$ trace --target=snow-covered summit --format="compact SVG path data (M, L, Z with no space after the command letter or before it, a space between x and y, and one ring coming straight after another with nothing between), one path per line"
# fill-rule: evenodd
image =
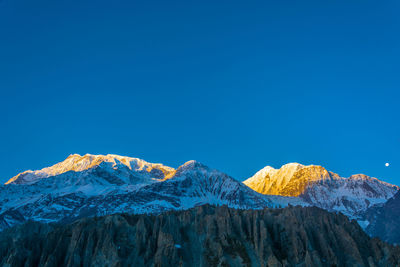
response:
M183 164L176 169L175 176L179 176L185 173L193 171L198 171L202 170L202 171L206 172L210 170L207 166L199 162L194 160L189 160L191 161L188 161Z
M115 155L82 155L73 154L63 161L52 166L38 171L27 171L14 177L5 185L0 187L0 230L27 220L50 222L70 221L82 217L110 214L122 212L133 213L156 213L169 210L185 209L204 204L227 205L231 207L257 209L268 207L285 206L289 204L306 204L299 199L276 196L265 196L256 192L224 173L193 160L185 163L176 169L159 164L150 163L140 159Z
M115 155L83 155L73 154L60 163L37 171L26 171L12 178L4 185L0 187L0 230L27 220L50 222L70 221L82 217L111 214L120 212L135 213L157 213L169 210L185 209L204 204L225 205L236 208L255 209L293 205L314 205L332 211L340 211L353 218L375 204L383 203L397 191L398 187L364 175L355 175L348 178L344 178L319 166L312 165L308 166L297 163L289 163L278 169L268 166L259 171L252 177L241 183L224 173L193 160L187 162L176 169L159 164L150 163L140 159Z
M306 166L298 163L291 163L282 166L279 170L268 166L262 169L253 176L245 181L243 183L259 193L270 195L276 195L298 197L311 204L326 209L336 211L340 211L348 215L354 216L375 204L382 203L394 195L399 189L399 187L362 174L354 175L348 178L341 177L337 174L329 171L321 166L313 165Z
M175 171L174 168L169 167L159 164L149 163L141 159L109 154L107 155L97 155L87 154L83 156L76 154L72 154L63 161L56 164L55 165L38 170L33 171L29 170L21 173L15 176L4 184L31 184L36 182L41 179L59 175L70 171L77 172L83 172L100 166L106 168L111 168L115 170L120 169L128 169L134 172L141 172L154 173L157 178L165 178Z
M313 165L307 166L297 163L289 163L284 165L279 169L268 166L258 171L255 175L243 182L254 190L260 193L273 195L294 196L299 196L304 189L302 185L299 185L293 188L293 183L298 183L305 184L305 182L321 179L325 179L329 175L327 171L321 167ZM308 175L304 175L304 177L299 177L300 171L304 172L308 171ZM303 181L302 181L298 178L303 178Z

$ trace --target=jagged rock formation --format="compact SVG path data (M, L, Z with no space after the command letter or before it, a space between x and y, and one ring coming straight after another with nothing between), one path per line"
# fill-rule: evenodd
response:
M310 204L332 211L340 211L354 218L358 217L370 207L376 204L383 203L393 196L399 189L399 187L362 174L354 175L348 178L344 178L319 166L312 165L306 166L296 163L291 163L283 166L278 170L268 166L259 171L252 177L242 182L259 193L286 196L298 197Z
M355 221L350 221L344 215L330 213L315 207L308 208L290 207L284 209L240 210L206 205L189 210L164 213L158 216L118 214L99 218L89 218L80 220L68 225L51 225L32 222L3 231L0 235L0 265L12 267L17 266L198 266L382 266L398 266L400 262L400 249L368 237Z
M368 222L368 226L366 228L366 232L373 236L381 238L383 240L391 243L400 244L400 190L393 198L389 199L386 203L381 206L375 207L370 208L366 213L366 221Z
M66 160L51 167L36 171L28 171L14 177L5 185L0 187L0 230L28 220L47 222L69 222L82 217L95 216L124 212L137 214L146 213L158 213L169 210L185 209L204 204L227 205L231 207L259 209L266 207L285 206L289 203L302 204L300 200L293 198L270 196L265 196L255 192L226 174L210 168L196 161L189 161L176 169L159 164L148 163L140 159L110 155L71 155Z

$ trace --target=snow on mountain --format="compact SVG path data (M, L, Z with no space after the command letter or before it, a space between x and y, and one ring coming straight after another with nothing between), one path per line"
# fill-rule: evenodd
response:
M310 204L332 211L339 211L353 218L357 218L360 214L373 205L386 202L390 198L399 190L399 187L362 174L354 175L348 178L344 178L319 166L312 165L306 166L296 163L291 163L283 166L277 170L268 166L259 171L252 177L242 182L259 193L297 197Z
M59 175L70 172L80 172L97 168L99 165L104 172L112 173L114 179L107 181L113 184L129 183L141 181L147 181L151 178L160 179L170 178L175 170L173 168L158 164L149 163L140 159L108 154L109 155L94 155L88 154L81 156L77 154L73 154L63 161L50 167L35 171L26 171L17 175L5 183L8 184L32 184L42 179Z
M33 220L47 222L67 222L83 217L104 215L122 212L133 213L157 213L169 210L186 209L203 204L226 205L230 207L246 209L258 209L266 207L277 207L290 205L314 205L332 211L340 211L353 218L359 219L359 214L375 204L382 203L394 195L398 187L364 175L355 175L348 178L343 178L319 166L306 166L295 163L288 164L277 170L271 167L266 167L247 180L241 183L226 174L210 168L196 161L189 161L176 169L159 164L149 163L140 159L113 155L86 155L82 156L74 154L58 164L36 171L26 171L12 178L4 185L0 186L0 230L27 220Z
M12 178L2 187L0 187L0 213L8 209L25 205L39 200L48 195L59 197L64 195L73 194L82 195L86 197L104 195L111 193L132 191L144 185L164 180L172 177L175 171L174 169L160 164L154 164L135 158L123 157L115 155L93 155L87 154L83 156L73 154L63 161L52 166L38 171L26 171Z
M273 207L301 204L308 205L297 198L274 196L266 196L256 192L229 176L195 161L190 161L175 169L159 164L154 164L138 159L113 155L86 155L82 156L78 155L71 155L65 160L51 167L36 171L27 171L12 178L4 185L0 187L0 229L29 220L49 222L71 221L81 217L106 215L120 212L137 213L156 213L168 210L186 209L203 204L227 205L231 207L259 209L266 206Z
M245 184L254 190L260 193L265 194L271 195L298 196L298 194L287 192L286 193L285 188L288 184L296 171L304 167L303 165L296 163L290 163L283 166L277 170L270 166L267 166L259 171L252 177L243 182Z

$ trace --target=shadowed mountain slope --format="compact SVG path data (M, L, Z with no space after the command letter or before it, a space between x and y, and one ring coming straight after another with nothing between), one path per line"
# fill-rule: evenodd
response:
M375 236L380 238L388 242L393 243L400 244L400 190L394 197L390 199L384 204L378 207L374 207L370 209L366 212L366 220L369 221L369 225L367 226L366 230L371 236Z
M183 211L176 211L164 213L157 216L117 214L99 218L86 218L67 225L51 225L31 222L5 230L0 235L0 266L6 266L150 266L398 266L400 262L400 249L368 237L355 221L350 221L344 215L330 213L318 208L289 207L284 209L240 210L206 205Z

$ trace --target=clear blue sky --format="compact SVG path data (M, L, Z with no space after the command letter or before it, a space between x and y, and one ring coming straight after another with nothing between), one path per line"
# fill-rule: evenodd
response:
M176 167L188 160L194 159L221 170L241 181L266 165L277 167L288 162L321 165L344 176L356 173L364 173L400 185L400 1L319 1L150 1L0 0L0 182L26 169L39 169L62 160L72 153L115 154L131 156Z

